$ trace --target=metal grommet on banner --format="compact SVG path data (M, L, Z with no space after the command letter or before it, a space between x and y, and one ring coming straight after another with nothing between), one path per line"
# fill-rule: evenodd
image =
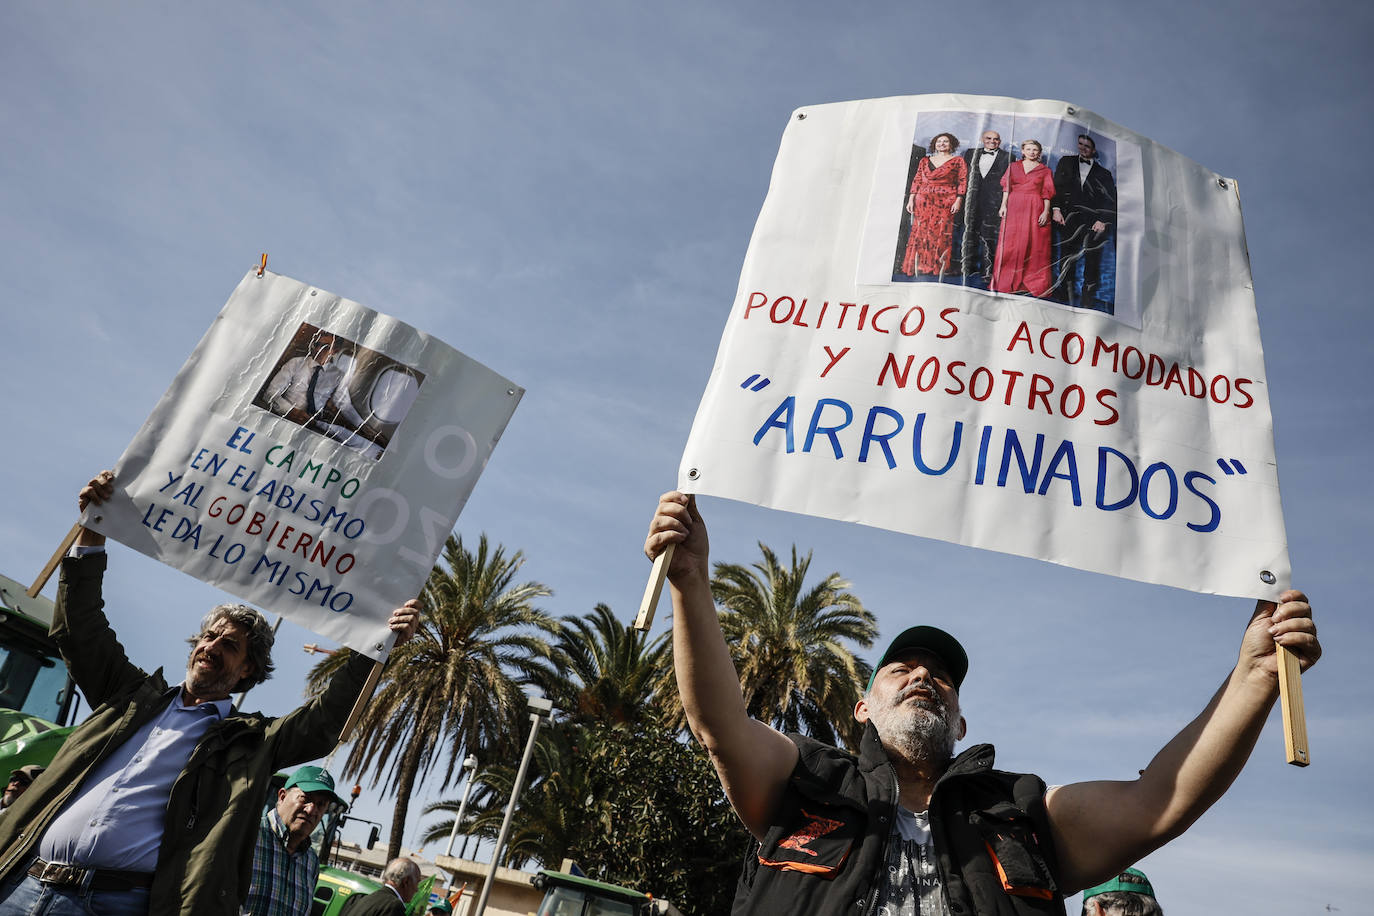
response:
M260 265L257 272L257 277L262 278L266 269L268 254L262 252Z
M796 116L796 120L803 120L806 118L806 114L803 112L798 112Z
M516 393L516 389L512 388L507 388L507 396L514 396Z
M1260 570L1259 577L1264 584L1272 586L1276 583L1277 578L1270 570Z
M687 475L688 479L693 480L697 480L700 476L700 471L696 468L692 468L688 470Z
M1071 106L1066 106L1066 114L1072 115L1076 113L1076 109Z
M1223 178L1217 178L1217 184L1220 189L1225 190L1228 188L1228 182Z

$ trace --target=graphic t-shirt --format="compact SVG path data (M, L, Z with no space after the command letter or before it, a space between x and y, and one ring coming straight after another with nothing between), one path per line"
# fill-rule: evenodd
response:
M893 832L888 841L885 866L879 877L875 916L950 916L945 893L939 879L929 827L928 812L916 814L898 806Z

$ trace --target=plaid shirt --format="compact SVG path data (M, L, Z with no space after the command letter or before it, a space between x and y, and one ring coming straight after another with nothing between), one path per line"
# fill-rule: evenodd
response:
M259 834L253 857L251 887L242 912L254 916L308 916L319 871L318 857L307 840L295 854L287 852L288 830L274 807L269 809L262 818Z

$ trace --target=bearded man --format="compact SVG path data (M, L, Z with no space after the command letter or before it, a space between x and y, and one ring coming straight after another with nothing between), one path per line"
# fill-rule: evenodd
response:
M259 821L270 780L277 770L325 755L332 749L373 665L369 658L353 655L321 695L280 719L233 709L229 697L270 677L273 628L258 611L240 604L213 608L194 637L183 682L170 688L159 669L150 675L129 661L102 611L101 585L106 562L103 534L81 528L72 555L64 558L51 633L93 713L67 739L45 772L0 821L0 916L40 913L50 916L173 914L237 916L247 894ZM79 492L79 508L111 498L114 474L104 470ZM415 601L393 611L389 623L400 644L410 637L419 619Z
M688 723L712 759L728 799L757 842L741 876L733 910L735 915L760 913L908 916L1013 916L1064 912L1064 897L1108 878L1181 833L1224 793L1250 754L1278 693L1276 643L1294 652L1305 669L1321 655L1306 596L1285 591L1279 604L1261 601L1243 637L1239 662L1201 715L1169 742L1133 782L1092 782L1048 788L1039 777L994 770L992 745L977 745L953 757L954 743L967 732L958 697L969 666L965 651L952 636L934 627L920 626L903 631L882 654L854 715L865 727L857 756L801 735L785 735L748 716L711 594L706 526L692 498L673 491L661 497L644 548L650 558L676 544L668 574L674 608L673 647L676 678Z

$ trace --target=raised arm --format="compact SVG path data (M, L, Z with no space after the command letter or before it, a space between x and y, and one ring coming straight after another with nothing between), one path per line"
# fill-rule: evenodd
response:
M1136 781L1080 783L1053 788L1047 797L1047 807L1061 868L1060 884L1066 894L1101 881L1183 833L1227 790L1248 759L1278 694L1277 642L1296 654L1304 670L1314 664L1322 653L1306 596L1296 590L1282 593L1279 605L1261 600L1244 634L1238 664L1204 710L1157 754Z
M708 535L694 498L672 491L662 495L646 539L645 552L652 559L670 544L677 544L668 573L674 610L673 639L675 674L683 706L692 732L709 753L726 793L739 817L756 837L762 838L799 757L796 745L782 733L748 716L737 675L722 633L710 588Z
M90 504L100 505L112 497L114 490L114 473L107 469L97 474L78 492L78 508L83 513ZM106 539L104 535L83 526L79 528L76 543L77 547L91 547L104 546Z
M374 662L366 656L350 652L350 657L337 671L323 692L292 712L277 720L272 727L277 744L274 755L274 764L279 767L293 766L327 755L340 739L340 733L373 668ZM398 634L394 646L399 647L413 636L419 621L419 600L413 598L404 605L393 610L388 621L389 630Z
M57 599L50 634L58 646L75 683L93 709L142 680L147 674L130 662L103 612L102 584L107 558L102 551L78 558L63 558ZM101 505L113 496L115 475L106 469L96 475L79 491L78 504L83 512L90 504ZM105 544L105 536L81 526L76 543L80 547L99 547Z

